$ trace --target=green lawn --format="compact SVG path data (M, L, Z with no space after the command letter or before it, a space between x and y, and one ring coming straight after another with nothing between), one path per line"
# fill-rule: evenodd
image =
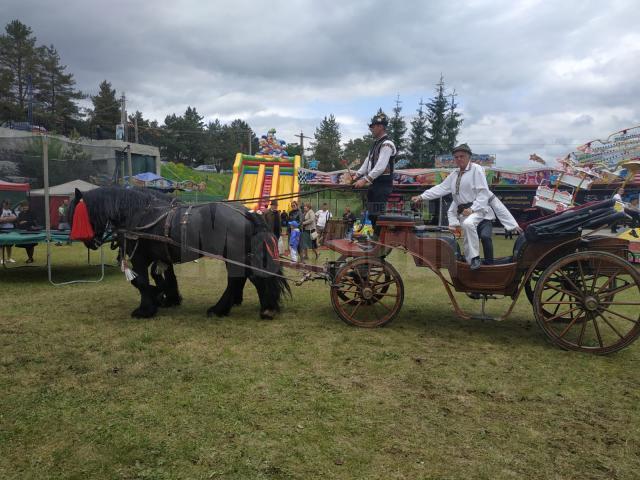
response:
M109 268L103 283L50 287L43 267L44 247L36 248L36 268L0 270L0 479L290 479L338 478L409 479L445 478L636 479L640 477L640 342L613 356L599 357L562 351L548 343L536 325L526 298L520 301L511 319L504 322L462 321L453 316L447 296L435 276L398 252L389 259L403 275L406 290L403 311L388 327L372 330L352 328L339 321L331 309L328 286L318 282L293 288L293 297L275 321L259 321L256 291L248 287L244 304L225 319L207 318L204 312L222 293L223 265L209 260L176 267L185 303L146 321L128 317L139 297L117 268ZM80 246L53 247L56 281L97 274L83 265L87 257ZM509 250L512 242L498 239L497 252ZM506 309L505 301L489 307L496 312ZM466 299L461 302L476 312L479 306ZM23 262L24 250L17 249L14 257Z

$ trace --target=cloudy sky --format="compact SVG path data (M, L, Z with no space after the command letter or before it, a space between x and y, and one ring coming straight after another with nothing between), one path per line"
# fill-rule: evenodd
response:
M441 73L449 90L455 90L465 121L458 140L468 142L477 153L496 153L499 165L526 165L529 154L535 152L549 160L568 152L576 145L640 123L640 96L637 89L640 72L640 10L634 0L590 1L487 0L467 1L444 0L383 2L374 0L326 1L286 0L256 1L119 1L67 0L60 2L22 0L0 4L0 18L21 20L32 28L40 44L54 44L82 92L95 93L99 82L106 78L118 92L126 91L129 111L141 110L145 116L162 122L166 114L183 113L189 104L207 119L245 119L259 135L275 126L279 137L291 142L300 130L311 136L322 117L333 113L338 119L344 140L367 134L366 122L379 107L390 113L398 94L408 122L414 114L420 98L429 99Z

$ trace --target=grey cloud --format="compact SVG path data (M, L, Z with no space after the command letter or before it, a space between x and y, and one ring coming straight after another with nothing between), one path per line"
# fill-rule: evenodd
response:
M100 81L107 78L119 92L126 91L131 107L162 121L167 114L183 112L189 104L208 118L243 116L258 132L274 125L287 135L303 129L311 133L321 118L333 112L318 112L313 106L373 97L389 98L388 105L396 95L429 98L441 72L448 87L455 88L466 118L461 135L495 145L510 161L528 157L527 144L540 144L542 139L566 137L568 143L587 141L590 135L604 135L640 120L636 81L640 73L640 40L635 34L640 15L632 0L550 2L546 1L412 2L387 2L370 0L317 2L276 0L263 4L241 0L229 2L102 2L71 0L63 6L42 0L0 5L1 18L18 18L32 27L40 43L54 43L82 90L94 94ZM360 126L343 125L344 138L365 133ZM542 154L553 155L570 146L548 145ZM408 122L416 106L405 104ZM354 111L364 125L366 113Z

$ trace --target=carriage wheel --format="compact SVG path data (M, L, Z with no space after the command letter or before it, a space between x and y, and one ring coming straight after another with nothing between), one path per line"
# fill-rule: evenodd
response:
M343 321L352 325L371 328L385 325L396 317L402 306L404 295L404 288L402 280L398 272L388 263L375 258L360 258L351 261L338 270L331 288L331 299L334 310Z
M631 263L611 253L591 251L571 254L553 263L542 274L536 285L534 293L534 312L537 322L552 342L565 349L601 354L607 354L620 350L634 341L640 333L640 274Z

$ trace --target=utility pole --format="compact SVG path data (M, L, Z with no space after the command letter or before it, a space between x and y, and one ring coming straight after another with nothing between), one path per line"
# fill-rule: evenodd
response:
M131 148L131 144L127 145L127 160L128 180L128 184L131 185L132 179L132 163Z
M136 144L139 143L139 139L138 124L138 120L137 115L134 119L135 138L135 142Z
M248 153L250 157L252 154L252 132L250 129L248 132Z
M300 150L301 154L301 158L304 158L304 140L305 138L309 139L312 137L305 136L301 130L300 134L295 136L299 138Z
M126 99L124 91L121 96L121 124L123 125L124 133L124 141L129 142L127 125L126 106Z

